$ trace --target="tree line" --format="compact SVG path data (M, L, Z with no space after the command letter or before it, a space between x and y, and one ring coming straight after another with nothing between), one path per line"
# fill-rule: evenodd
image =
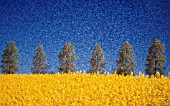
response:
M165 66L164 65L166 61L166 56L163 55L163 54L165 50L165 45L161 43L158 39L155 39L153 43L151 45L148 50L148 55L146 61L147 61L146 66L147 67L145 71L147 76L156 75L156 71L160 73L160 75L164 75ZM3 75L4 74L12 74L16 73L18 69L18 65L22 63L17 61L17 59L19 56L18 49L14 41L10 41L7 45L5 49L3 50L2 59L2 64L1 66ZM119 59L116 61L117 65L117 74L120 74L129 75L133 72L134 74L135 67L134 63L134 58L133 54L134 50L132 46L127 42L125 42L122 46L120 51L119 54ZM76 68L76 55L74 49L74 45L70 43L66 43L59 54L58 57L60 63L60 67L58 68L59 72L66 73L70 73L75 72ZM93 74L96 73L106 73L105 66L107 63L104 59L104 55L103 50L99 44L96 44L94 48L93 53L90 59L91 69L88 71ZM38 46L35 52L34 58L32 62L33 66L31 69L33 74L45 74L48 67L46 63L46 55L45 53L42 45L38 45Z

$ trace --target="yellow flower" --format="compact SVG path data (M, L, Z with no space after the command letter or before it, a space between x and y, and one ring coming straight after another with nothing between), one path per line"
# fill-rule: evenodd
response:
M18 74L10 75L0 75L0 106L8 106L12 105L35 106L33 105L40 106L44 105L51 106L60 106L64 105L79 106L102 106L109 105L113 106L116 105L123 106L127 106L140 105L138 106L154 105L170 106L170 79L166 77L160 76L157 72L156 76L158 76L161 78L157 78L153 76L149 79L148 76L144 77L144 74L141 73L141 76L137 77L133 76L129 77L115 74L110 74L109 76L105 76L101 74L83 74L78 73L74 74L48 74L40 75L42 74L36 75L16 75Z

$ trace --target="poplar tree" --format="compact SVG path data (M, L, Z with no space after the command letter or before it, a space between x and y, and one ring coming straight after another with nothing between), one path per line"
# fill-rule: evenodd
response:
M164 75L164 71L165 67L164 65L166 61L166 56L163 55L164 51L165 51L165 47L163 43L162 45L159 40L155 39L151 46L149 47L147 59L146 58L147 62L146 67L147 65L147 67L145 71L146 71L146 75L152 76L150 75L156 75L157 70L159 73L160 71L160 75Z
M117 65L118 67L117 74L124 74L126 77L126 75L130 75L131 72L135 73L134 72L135 67L134 64L134 56L132 54L134 51L131 45L126 41L124 45L121 47L121 51L119 52L119 56L120 56L118 61L117 59Z
M65 73L74 72L76 69L76 56L74 50L74 45L73 45L70 43L66 43L62 49L62 50L58 56L59 61L60 63L60 67L58 69L59 71Z
M104 60L104 54L102 49L100 45L97 44L94 49L93 54L90 60L90 61L92 68L90 71L90 73L98 73L96 72L104 73L105 69L104 70L106 63Z
M2 58L2 62L1 60L2 64L1 66L2 70L2 73L5 74L12 74L16 73L16 72L18 69L18 65L20 64L17 60L17 59L19 56L18 49L14 41L10 41L7 45L6 47L3 51Z
M35 74L45 74L46 72L46 68L47 70L48 66L46 63L46 56L44 52L43 46L41 45L39 45L35 52L35 54L34 59L32 63L33 63L32 73Z

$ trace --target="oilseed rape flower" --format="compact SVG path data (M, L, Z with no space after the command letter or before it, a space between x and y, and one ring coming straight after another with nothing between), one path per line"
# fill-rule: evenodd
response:
M141 72L141 76L132 76L133 74L132 72L130 76L117 75L116 72L113 74L107 74L107 76L103 74L80 74L82 73L56 74L50 74L28 75L16 75L18 74L10 75L0 75L0 106L64 106L62 105L69 106L127 106L170 106L170 78L162 76L158 78L153 76L149 78L145 76L145 78ZM161 76L158 74L157 72L157 76Z

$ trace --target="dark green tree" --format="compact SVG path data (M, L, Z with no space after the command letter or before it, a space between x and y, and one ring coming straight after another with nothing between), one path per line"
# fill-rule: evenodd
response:
M126 77L126 75L130 75L131 72L135 73L134 72L135 67L134 64L134 56L132 54L134 51L131 45L126 41L124 45L121 47L121 51L119 53L120 58L119 59L117 62L118 70L117 69L117 74L124 74Z
M90 73L95 73L99 72L100 73L104 73L105 69L104 70L106 63L104 60L104 54L102 49L100 45L97 44L94 49L94 51L92 56L90 60L90 61L92 68L90 71Z
M160 75L164 75L164 71L165 67L164 64L166 61L166 56L163 55L163 54L165 50L165 46L162 44L161 44L159 40L155 39L151 46L149 47L147 59L146 58L147 62L146 67L147 65L147 67L145 71L146 71L146 75L152 76L150 75L156 75L156 72L159 71L160 73Z
M16 72L18 69L18 65L20 64L17 60L17 59L19 56L18 49L14 41L10 41L7 45L7 47L3 50L2 59L2 65L1 66L3 75L4 74L12 74L16 73Z
M32 61L33 65L32 72L34 74L45 74L46 72L46 68L47 70L48 66L46 63L46 56L44 52L43 46L41 45L40 44L36 50L33 62Z
M74 72L76 69L75 65L76 67L76 58L74 50L74 45L73 45L70 43L66 43L63 48L61 52L58 57L60 63L60 67L58 69L59 71L65 73Z

